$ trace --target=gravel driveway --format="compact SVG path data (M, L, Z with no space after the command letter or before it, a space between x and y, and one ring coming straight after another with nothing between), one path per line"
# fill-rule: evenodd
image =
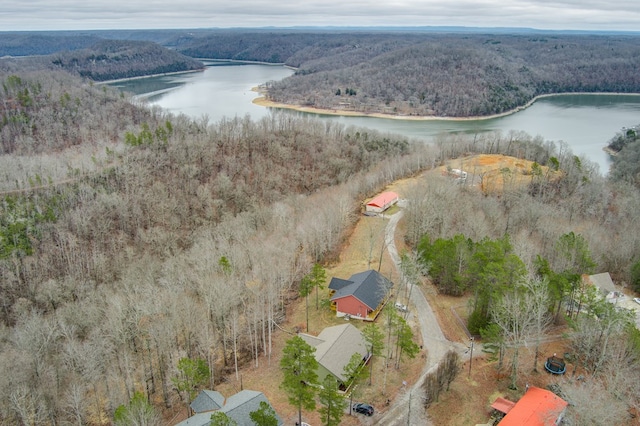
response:
M447 352L452 349L457 350L461 355L467 348L463 344L449 341L445 337L440 327L433 310L429 304L420 286L414 286L410 297L408 322L415 323L419 326L423 342L428 354L428 357L420 378L393 402L387 411L377 418L373 424L388 425L432 425L423 407L424 393L422 389L422 384L427 374L434 369ZM401 280L402 276L400 266L400 257L397 251L394 238L397 224L403 215L403 210L389 217L389 221L386 227L385 240L389 253L395 265Z

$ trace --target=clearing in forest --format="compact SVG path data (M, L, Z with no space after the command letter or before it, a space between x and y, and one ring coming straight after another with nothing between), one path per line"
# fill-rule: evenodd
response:
M558 172L551 171L547 166L538 165L531 161L498 154L480 154L447 161L444 166L439 169L443 175L456 179L458 183L477 187L486 194L499 194L506 190L514 190L531 183L536 179L549 180L558 178ZM460 179L460 172L467 172L467 179Z

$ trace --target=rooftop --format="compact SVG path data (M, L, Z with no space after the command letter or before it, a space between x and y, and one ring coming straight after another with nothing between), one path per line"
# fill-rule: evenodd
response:
M568 403L552 392L547 390L531 386L521 398L511 409L500 422L498 426L554 426L558 423L558 419L561 418Z

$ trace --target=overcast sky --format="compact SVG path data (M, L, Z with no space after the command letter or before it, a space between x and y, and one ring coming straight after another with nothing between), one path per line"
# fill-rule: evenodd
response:
M284 26L464 26L487 27L524 27L541 29L598 30L622 30L640 31L640 0L384 0L115 0L1 0L0 5L0 30L41 30L187 28Z

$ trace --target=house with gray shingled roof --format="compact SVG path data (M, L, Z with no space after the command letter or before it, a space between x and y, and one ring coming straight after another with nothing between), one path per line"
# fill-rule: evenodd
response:
M332 309L335 309L338 317L348 316L359 319L370 321L374 320L390 296L390 291L393 285L391 281L381 274L374 270L369 270L352 275L348 280L333 277L330 282L329 287L331 294Z
M344 375L344 369L349 363L354 353L360 353L364 364L370 357L364 337L360 331L350 323L325 328L318 336L313 336L306 334L299 334L303 340L316 349L314 355L319 364L318 373L319 382L322 383L324 379L327 375L331 375L337 379L341 385L346 385L349 378Z
M190 406L196 414L177 424L176 426L209 426L212 414L217 411L223 412L230 418L235 421L238 426L255 426L250 417L250 413L258 410L262 401L270 405L269 401L262 392L250 390L243 390L233 395L226 399L217 391L203 390L194 400ZM282 425L284 421L276 414L278 421L278 425Z
M582 279L584 283L594 285L598 290L599 294L603 297L610 293L618 290L615 285L609 273L607 272L591 275L583 275Z
M224 396L220 392L216 391L206 390L201 391L190 405L191 409L196 413L218 410L224 406L225 400Z

